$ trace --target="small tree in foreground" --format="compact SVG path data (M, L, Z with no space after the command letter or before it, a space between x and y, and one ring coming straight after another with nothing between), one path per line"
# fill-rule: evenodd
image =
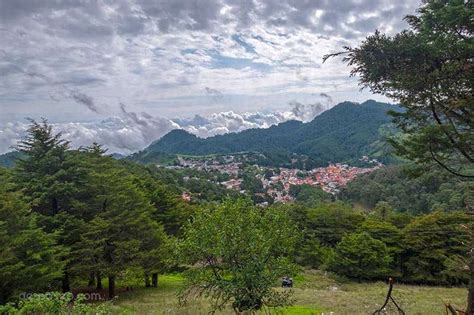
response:
M192 265L185 274L187 280L183 289L180 294L180 298L183 303L190 297L206 296L210 298L215 310L222 308L231 303L233 308L239 312L260 309L265 306L273 307L289 305L291 291L280 291L273 288L281 276L295 274L296 268L290 261L288 257L293 250L297 234L295 228L285 213L274 208L262 209L254 206L250 201L243 199L236 200L227 200L216 208L203 210L196 214L193 221L185 230L183 240L180 246L181 253L186 263Z

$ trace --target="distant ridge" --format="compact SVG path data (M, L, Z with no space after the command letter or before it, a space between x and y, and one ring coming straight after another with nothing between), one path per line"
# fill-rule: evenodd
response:
M21 153L17 151L11 151L0 155L0 167L11 168L15 166L16 162L16 160L22 157L22 153Z
M377 158L385 162L389 161L391 157L388 146L384 141L384 133L394 132L391 122L391 117L386 113L390 110L395 111L401 110L398 106L369 100L361 104L350 102L343 102L324 112L309 122L289 121L264 129L251 129L240 132L214 136L204 139L182 130L173 130L151 145L144 150L133 155L129 158L141 162L153 162L153 157L176 154L191 155L225 154L249 151L255 151L270 155L276 154L289 156L295 154L308 156L319 165L325 165L330 162L347 162L357 160L364 155Z

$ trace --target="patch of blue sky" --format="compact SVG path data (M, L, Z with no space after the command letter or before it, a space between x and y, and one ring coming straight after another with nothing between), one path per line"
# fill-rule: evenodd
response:
M217 52L214 52L210 54L212 58L210 65L210 67L214 69L225 68L239 69L250 68L262 72L268 72L272 70L272 66L264 63L255 62L251 59L247 58L236 58L232 57L224 56Z
M155 56L161 56L165 54L166 50L164 48L156 47L154 48L151 49L151 50Z
M268 72L272 70L272 66L264 63L256 62L249 58L238 58L226 56L222 55L219 51L215 50L205 51L212 58L208 66L212 69L219 69L226 68L239 69L250 68L262 72ZM197 53L198 49L191 48L187 48L180 51L182 55L193 54ZM179 62L176 58L174 62ZM183 63L182 61L179 63Z
M189 48L181 50L181 54L183 55L190 54L195 54L198 50L199 49L192 48Z
M251 37L253 37L253 38L262 42L270 45L274 46L278 45L276 43L265 39L261 36L259 35L255 35Z
M254 46L251 45L244 40L243 39L241 35L235 34L231 36L231 38L245 49L247 53L250 53L255 54L256 52Z

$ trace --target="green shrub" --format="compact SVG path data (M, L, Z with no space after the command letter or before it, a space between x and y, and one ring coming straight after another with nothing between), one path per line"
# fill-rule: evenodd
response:
M62 294L58 292L47 292L49 293L33 294L26 299L22 300L16 306L12 303L4 305L0 305L0 315L21 315L26 314L31 315L42 314L73 315L99 315L110 314L108 303L102 303L98 305L90 304L86 304L86 296L83 294L79 294L74 300L72 293L66 293Z

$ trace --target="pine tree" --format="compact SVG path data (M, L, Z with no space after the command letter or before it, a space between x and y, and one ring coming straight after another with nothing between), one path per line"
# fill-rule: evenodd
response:
M48 232L56 232L58 236L58 242L70 250L72 245L79 240L80 231L84 222L82 217L87 206L83 197L85 184L87 177L87 172L77 157L76 152L70 150L68 142L62 139L61 133L54 133L52 126L45 119L40 123L30 119L31 124L24 139L20 141L17 147L24 157L18 161L14 172L16 188L22 191L32 206L33 211L40 214L40 225ZM63 272L62 287L63 292L70 291L70 266L68 258Z
M140 265L143 269L144 273L145 287L158 287L158 274L163 273L169 265L169 261L172 255L172 250L170 247L170 241L161 225L157 222L150 222L149 224L151 229L142 241L140 251ZM151 277L151 284L150 281L150 275Z
M20 189L29 197L33 206L33 210L42 214L53 216L63 210L68 210L72 204L72 199L77 192L77 185L74 184L79 178L83 177L83 170L76 167L72 160L68 158L69 143L61 138L61 133L54 133L51 126L44 119L41 123L31 120L31 124L24 139L19 142L17 149L25 156L17 162L16 169L16 180Z
M62 257L66 254L63 247L57 245L55 235L44 232L37 224L37 215L31 211L22 194L18 192L11 192L11 185L0 168L0 289L0 305L12 298L19 298L14 294L37 292L50 288L55 280L61 277L64 264Z
M114 161L107 159L100 172L94 173L97 192L95 206L100 209L95 216L88 224L87 231L83 234L77 250L80 263L79 269L88 273L99 271L109 278L109 297L113 298L115 294L115 281L117 276L128 268L134 266L139 266L145 258L145 251L159 252L159 240L161 236L160 226L153 221L151 217L153 209L143 192L139 190L135 184L138 180L122 168L113 166ZM155 271L157 267L149 264L150 270Z
M402 137L392 139L392 144L400 155L421 164L436 165L460 177L474 177L474 108L473 89L474 65L472 57L474 53L473 30L474 5L472 1L456 0L426 0L418 10L418 14L405 17L410 28L392 36L378 32L366 38L358 48L345 47L343 52L325 56L345 55L343 60L352 67L351 74L359 77L360 85L397 101L405 110L393 114L395 123L404 134Z

